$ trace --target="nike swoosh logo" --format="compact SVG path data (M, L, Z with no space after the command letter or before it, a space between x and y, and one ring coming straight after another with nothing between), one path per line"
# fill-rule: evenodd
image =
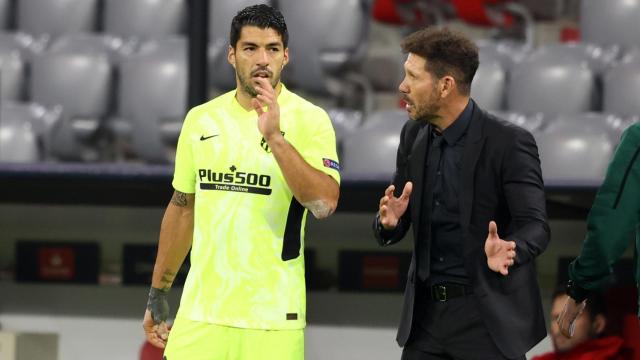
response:
M202 135L201 136L200 140L203 141L217 136L220 134L215 134L217 135L213 135L205 137L206 136Z

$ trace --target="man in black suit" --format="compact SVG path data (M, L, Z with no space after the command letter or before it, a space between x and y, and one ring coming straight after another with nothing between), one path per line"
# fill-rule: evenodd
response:
M410 119L403 127L397 155L396 171L392 182L381 199L373 233L383 247L400 241L412 226L414 247L397 341L403 348L402 360L443 359L525 359L525 353L547 335L533 260L547 247L550 235L545 208L545 196L536 142L530 133L484 112L470 97L470 86L479 62L477 47L461 34L450 30L429 28L414 33L403 39L402 48L409 55L404 65L405 77L400 86Z

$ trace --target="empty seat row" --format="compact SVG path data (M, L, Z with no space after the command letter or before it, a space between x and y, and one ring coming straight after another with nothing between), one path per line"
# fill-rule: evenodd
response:
M495 111L491 113L501 119L530 130L536 138L541 158L544 181L550 183L596 184L601 181L614 149L622 133L631 123L613 115L598 113L586 113L545 117L539 114L528 116L519 113ZM343 177L358 180L389 180L395 168L396 152L400 139L400 132L407 118L406 112L402 110L387 110L374 113L356 130L342 137L341 158L343 169Z
M541 112L547 114L576 113L601 110L607 113L614 113L624 117L640 115L640 104L634 96L640 89L640 57L637 52L632 52L621 58L615 51L607 51L597 46L578 43L566 45L553 45L540 48L532 53L515 58L506 57L494 49L480 48L480 64L472 85L472 96L484 108L495 110L505 109L527 113Z
M57 124L48 135L49 141L48 154L56 158L68 160L96 160L104 158L100 145L109 132L127 140L132 151L148 161L167 162L170 156L164 153L163 144L176 140L186 109L187 74L186 39L178 37L145 42L137 51L126 55L122 51L122 42L107 36L83 34L59 38L47 51L30 56L28 82L24 64L18 61L24 50L7 51L0 59L16 60L10 67L5 67L5 62L1 62L3 99L13 101L26 101L36 103L48 108L59 108L60 116ZM147 126L144 122L158 123L163 126ZM22 96L24 87L28 96Z

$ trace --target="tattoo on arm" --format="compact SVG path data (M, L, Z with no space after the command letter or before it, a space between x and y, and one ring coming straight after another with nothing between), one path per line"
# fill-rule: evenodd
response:
M168 290L173 282L176 275L177 274L168 270L166 270L161 279L162 286L161 289L164 290Z
M175 191L172 197L171 202L173 204L180 207L186 207L187 205L187 194L183 193L179 191Z

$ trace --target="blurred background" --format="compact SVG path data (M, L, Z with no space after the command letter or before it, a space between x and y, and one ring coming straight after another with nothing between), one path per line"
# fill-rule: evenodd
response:
M230 21L237 11L257 0L0 0L0 359L160 359L146 348L141 326L162 214L171 196L172 163L181 123L188 108L235 88L234 70L226 61ZM405 58L399 47L402 36L427 25L441 25L461 30L478 43L481 62L470 91L479 106L531 131L538 141L547 196L553 242L536 261L545 308L550 306L552 290L566 279L566 262L576 256L585 233L585 218L623 130L640 117L640 0L281 0L263 1L280 9L288 22L290 59L282 80L291 89L327 110L335 127L343 172L340 202L336 214L324 221L307 221L306 251L308 295L307 359L399 359L401 351L394 342L412 239L384 250L377 247L369 226L394 169L400 129L407 118L397 91ZM634 287L630 267L632 249L628 249L612 280L610 301L622 316L634 313ZM172 317L177 307L181 289L179 278L172 292ZM528 355L550 351L551 345L547 338Z

